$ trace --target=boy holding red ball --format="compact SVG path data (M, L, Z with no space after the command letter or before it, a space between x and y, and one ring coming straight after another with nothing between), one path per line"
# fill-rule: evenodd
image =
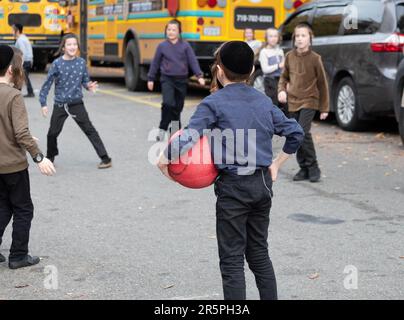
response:
M244 256L255 276L260 298L266 300L277 299L276 278L268 252L268 239L269 216L272 200L272 182L276 180L279 169L289 156L297 151L303 139L303 130L294 119L288 119L279 108L273 105L270 99L247 84L248 79L254 70L254 53L246 43L241 41L230 41L222 45L215 54L216 61L212 69L215 82L218 88L223 87L203 100L190 120L189 126L179 135L172 140L160 159L158 166L163 173L171 179L168 169L168 163L186 152L196 144L207 129L222 132L225 138L214 139L212 147L214 162L219 171L219 175L215 182L215 193L217 197L216 210L217 223L216 228L224 295L224 299L237 300L246 300L246 290L244 270ZM273 160L272 147L272 138L274 134L287 137L280 155ZM241 131L241 138L249 143L238 144ZM233 133L234 141L229 134Z

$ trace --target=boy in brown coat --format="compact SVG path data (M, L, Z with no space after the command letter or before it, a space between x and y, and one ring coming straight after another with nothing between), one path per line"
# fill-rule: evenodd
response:
M286 55L285 62L285 66L279 82L278 91L278 100L282 103L288 103L288 110L291 117L295 118L304 130L305 136L303 143L297 153L297 160L301 170L294 177L294 181L299 181L308 179L312 182L316 182L320 180L321 174L318 164L314 144L310 130L312 122L317 111L320 111L320 120L326 120L329 110L329 95L327 79L321 58L321 56L311 50L311 45L313 33L310 27L306 24L301 24L296 27L292 38L295 48Z
M38 166L42 174L51 175L55 173L54 165L43 156L28 128L28 118L22 94L19 90L23 82L23 63L21 51L6 45L0 45L0 174L0 245L5 229L13 216L12 243L9 258L9 266L12 270L37 264L41 260L37 257L31 257L28 253L29 234L33 215L33 206L30 194L30 186L26 151L28 151ZM7 260L0 254L0 262Z

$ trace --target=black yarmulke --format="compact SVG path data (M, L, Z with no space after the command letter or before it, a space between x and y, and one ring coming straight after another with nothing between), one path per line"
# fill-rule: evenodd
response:
M220 50L220 58L221 62L228 70L238 74L242 74L242 75L251 73L254 63L254 53L248 44L242 41L229 41L222 46Z
M7 45L0 45L0 70L2 70L8 67L13 59L14 53L13 49L9 46Z

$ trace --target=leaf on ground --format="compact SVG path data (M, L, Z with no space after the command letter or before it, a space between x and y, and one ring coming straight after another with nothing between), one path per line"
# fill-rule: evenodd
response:
M382 131L381 133L379 133L374 137L377 139L385 139L385 135Z
M16 285L15 288L24 288L29 287L29 284L26 284L22 285Z
M319 273L316 273L312 274L308 276L309 278L309 279L313 280L319 278L320 274L319 276Z
M403 259L404 259L404 256L401 256L398 258Z
M174 287L174 284L169 284L171 285L167 285L162 288L164 289L168 289Z

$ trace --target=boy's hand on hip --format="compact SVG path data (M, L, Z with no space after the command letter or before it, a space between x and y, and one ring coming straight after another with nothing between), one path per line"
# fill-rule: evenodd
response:
M172 177L170 175L168 171L168 167L169 161L165 156L163 151L160 156L159 160L157 164L157 166L162 173L169 179L173 181L174 181Z
M38 164L38 165L40 172L44 175L51 176L56 173L56 172L55 168L53 164L49 159L45 158Z
M279 102L283 103L287 103L287 93L285 91L281 91L280 93L279 91L278 98Z
M329 113L324 112L320 114L320 120L326 120L329 114Z
M153 91L154 89L154 82L153 81L149 81L148 80L147 85L149 91Z
M48 114L48 108L49 107L45 106L41 108L41 112L43 117L46 118Z
M283 164L288 159L290 155L282 151L273 161L270 167L269 168L271 175L273 183L274 182L276 181L278 174L278 172L280 168Z
M170 175L168 171L168 164L160 162L157 165L160 170L163 174L164 175L169 179L173 181L174 181L172 177Z
M270 165L269 169L273 183L274 182L277 180L278 170L279 172L279 166L277 162L273 162L271 166Z

